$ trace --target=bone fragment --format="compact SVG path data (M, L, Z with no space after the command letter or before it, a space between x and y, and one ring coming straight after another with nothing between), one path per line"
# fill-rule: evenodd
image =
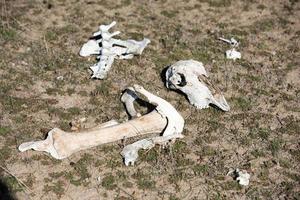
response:
M245 170L241 170L237 168L238 169L232 170L230 170L227 174L227 176L233 176L233 177L240 185L244 186L248 186L250 181L250 174Z
M227 39L220 37L219 40L226 42L226 43L232 45L230 46L235 47L239 46L239 42L234 38L233 37L229 40L230 39Z
M171 141L177 138L181 138L185 137L181 134L174 134L172 135L164 136L160 136L149 138L143 139L126 146L124 148L121 153L121 154L124 158L125 164L126 166L133 165L138 157L138 152L140 149L144 149L144 150L153 148L155 145L156 144L162 145L165 146L171 139Z
M235 48L233 48L231 49L226 51L226 57L227 59L231 59L235 61L237 59L241 59L241 53L235 50Z
M138 157L138 151L141 149L149 149L153 148L156 144L165 145L171 140L178 138L183 138L182 132L184 125L184 120L180 114L176 110L172 105L163 99L149 92L142 87L138 85L134 85L134 90L139 93L145 96L150 103L157 105L156 109L163 117L167 118L167 126L164 131L162 136L149 138L141 140L129 145L125 146L121 154L124 158L125 164L126 166L130 165L134 165L135 162Z
M219 38L219 40L223 41L230 45L231 45L231 49L227 50L225 54L227 59L231 59L235 61L237 59L241 59L241 53L236 50L236 49L239 45L239 42L233 38L230 39L230 40L223 38Z
M149 39L145 38L141 41L129 40L123 40L112 38L117 35L121 33L118 31L111 33L109 31L116 23L115 21L108 25L103 25L99 26L99 31L95 32L90 40L83 45L79 53L80 55L84 57L92 55L98 55L97 58L99 62L90 67L93 73L92 78L105 79L112 65L115 58L120 59L130 59L134 57L134 55L140 55L143 51L146 46L150 43Z

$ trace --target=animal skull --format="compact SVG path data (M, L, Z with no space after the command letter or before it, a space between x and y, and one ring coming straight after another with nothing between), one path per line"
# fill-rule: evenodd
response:
M230 108L225 99L223 95L218 87L212 84L208 77L207 73L202 63L194 60L183 60L175 63L168 68L166 72L166 87L171 89L178 90L184 93L187 97L190 103L195 106L199 109L207 108L211 104L215 105L224 111L229 111Z

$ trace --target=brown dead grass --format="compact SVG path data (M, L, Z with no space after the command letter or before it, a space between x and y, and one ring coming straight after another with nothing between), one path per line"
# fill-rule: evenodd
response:
M9 193L17 199L204 199L298 199L300 190L299 113L299 70L300 4L297 0L283 1L234 1L230 0L140 1L127 0L107 1L62 1L58 0L32 1L4 1L0 2L1 13L0 36L0 163L29 187L29 192L7 173L0 171L1 181L8 189ZM16 147L21 143L33 139L42 139L51 128L56 127L69 130L69 122L76 118L87 117L90 125L114 119L125 121L127 117L119 98L121 90L135 83L140 84L171 102L182 114L186 120L185 137L168 149L157 148L142 152L136 167L125 167L120 156L121 142L106 145L75 154L68 159L57 161L42 153L30 151L23 153L18 152ZM195 59L203 62L211 77L223 91L232 109L227 114L214 109L195 110L182 95L166 89L161 79L161 70L180 59ZM114 30L121 30L121 38L141 39L145 36L151 39L151 43L145 50L142 56L129 60L115 60L107 81L90 80L89 65L95 62L94 58L88 59L77 56L79 49L99 24L107 24L114 20L118 22ZM229 47L216 39L221 36L227 38L234 37L241 42L242 59L235 62L224 59L224 52ZM230 168L247 169L251 174L250 186L242 188L226 174ZM64 81L57 81L57 76L64 76ZM4 187L1 187L0 194L4 197Z

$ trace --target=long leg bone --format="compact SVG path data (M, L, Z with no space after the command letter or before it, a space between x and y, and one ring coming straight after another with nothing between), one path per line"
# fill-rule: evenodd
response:
M20 145L18 149L22 152L31 149L38 151L44 151L50 153L53 158L59 159L63 159L78 151L86 149L103 144L112 142L131 137L152 133L159 133L163 130L167 123L166 118L162 117L158 112L154 111L153 112L127 122L106 127L99 127L99 129L91 130L84 131L75 133L70 132L66 132L58 128L55 128L48 132L48 135L46 139L42 141L27 142Z
M169 140L184 137L181 134L184 124L184 120L174 107L166 101L150 93L140 86L135 85L134 90L146 96L147 99L152 103L158 104L155 110L145 115L120 124L113 120L106 123L102 124L95 128L80 132L74 133L66 132L58 128L52 129L45 140L29 142L24 143L19 146L19 150L22 152L31 149L38 151L44 151L50 153L55 159L62 159L67 157L76 152L103 144L112 142L126 138L154 133L160 133L164 131L163 136L146 139L125 147L121 154L124 156L126 166L130 163L133 164L137 157L138 150L142 148L150 148L157 144L166 144Z

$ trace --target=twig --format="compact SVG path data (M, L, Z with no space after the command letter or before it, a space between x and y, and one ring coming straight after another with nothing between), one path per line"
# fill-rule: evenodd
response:
M279 117L278 112L276 115L276 119L277 119L281 126L282 128L283 124L280 118Z
M117 186L117 188L123 192L130 197L130 198L135 199L133 195L132 195L124 189L120 187Z
M16 179L19 184L19 185L24 187L31 193L33 193L27 185L21 180L13 174L7 169L4 167L0 165L0 169L1 168L7 173Z
M46 50L47 54L49 51L47 43L45 36L44 34L43 39L43 41L45 45Z

